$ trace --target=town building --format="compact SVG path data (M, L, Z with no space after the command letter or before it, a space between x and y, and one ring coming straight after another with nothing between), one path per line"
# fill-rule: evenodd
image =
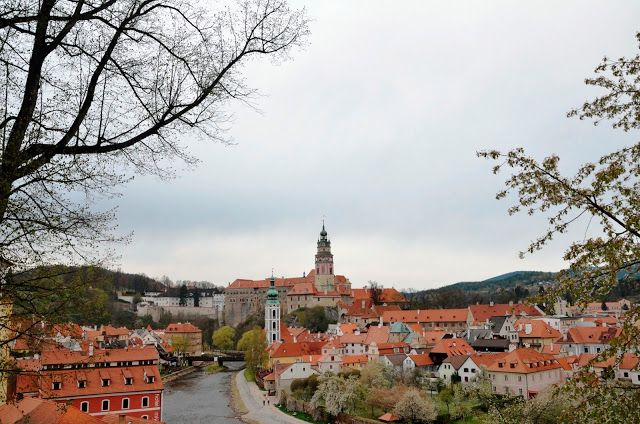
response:
M281 309L277 291L275 287L275 279L272 273L270 281L270 286L267 292L267 297L265 305L265 326L268 346L276 342L281 341L280 322Z
M553 355L543 354L529 348L520 348L506 354L502 358L487 366L493 393L507 395L521 396L527 399L533 397L550 386L564 382L565 375L561 365Z
M51 400L64 405L70 405L89 415L100 417L110 414L124 414L153 421L160 421L162 416L162 399L163 385L158 367L159 356L157 350L151 346L122 349L98 349L89 344L87 351L74 351L58 348L43 351L39 358L19 360L15 361L21 372L17 375L15 393L18 400L28 397L37 397Z
M194 325L190 323L178 323L170 323L165 330L164 334L175 352L181 351L180 352L187 355L197 356L202 355L202 331Z

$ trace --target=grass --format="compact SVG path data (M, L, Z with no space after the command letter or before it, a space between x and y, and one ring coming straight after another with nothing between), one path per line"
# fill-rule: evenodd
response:
M309 414L302 412L292 412L287 409L284 405L275 405L280 411L295 418L308 422L316 424L323 424L313 420L313 419Z
M236 378L232 376L231 381L231 391L230 389L231 397L231 401L232 407L236 413L241 414L246 414L249 412L241 398L238 387L237 388Z
M255 373L250 370L247 368L245 368L244 371L244 376L247 382L255 382Z
M222 371L226 369L227 368L216 363L214 363L206 366L205 371L208 373L212 374L217 372Z

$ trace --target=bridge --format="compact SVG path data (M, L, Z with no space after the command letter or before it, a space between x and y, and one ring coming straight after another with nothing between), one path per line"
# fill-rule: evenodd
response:
M236 362L245 361L245 357L244 352L240 351L224 350L226 351L220 351L206 352L199 356L195 355L191 356L185 356L184 358L191 366L194 361L211 362L217 362L221 366L226 362Z

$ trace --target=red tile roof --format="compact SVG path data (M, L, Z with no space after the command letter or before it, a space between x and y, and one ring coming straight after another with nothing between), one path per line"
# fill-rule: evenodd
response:
M89 356L87 352L79 351L72 351L67 349L57 348L41 351L40 361L42 365L69 364L83 363L106 362L134 361L139 360L159 360L158 352L154 346L143 346L121 349L94 349L94 356Z
M380 293L379 299L381 303L407 303L408 301L403 295L394 288L383 288ZM351 290L351 294L354 299L354 302L359 300L366 299L371 299L371 288L355 288Z
M349 365L367 363L368 361L368 356L366 355L343 355L342 358L342 363L345 365Z
M271 352L270 357L273 358L298 357L308 355L320 355L322 346L326 343L323 341L318 342L287 343L281 343Z
M533 373L555 369L562 368L555 356L541 353L529 348L520 348L508 353L502 358L487 367L489 371L495 372L518 373Z
M390 311L386 311L382 314L383 322L425 323L432 322L444 323L445 322L467 322L468 310L466 309L427 309L425 310L412 310Z
M552 327L544 321L540 319L527 319L521 318L515 322L514 326L520 338L528 338L551 339L556 340L561 337L560 332Z
M431 350L430 353L443 353L448 356L469 355L475 353L475 350L467 343L465 339L461 338L450 338L446 339L440 339Z
M69 405L64 405L51 401L43 399L31 397L27 397L16 403L0 405L0 423L4 424L23 423L46 424L104 424L101 420L82 412L76 407Z
M608 344L612 338L617 337L623 329L610 327L573 327L568 330L566 340L563 340L562 343L587 344Z
M426 354L416 354L412 355L408 355L412 360L415 364L417 366L427 366L432 365L434 364L430 357Z
M201 331L199 328L192 324L187 322L188 323L172 323L168 325L165 331L171 333L200 333Z
M517 303L517 304L472 305L469 306L470 313L471 311L473 323L481 323L485 322L494 316L502 316L514 314L518 316L541 316L543 315L535 306Z

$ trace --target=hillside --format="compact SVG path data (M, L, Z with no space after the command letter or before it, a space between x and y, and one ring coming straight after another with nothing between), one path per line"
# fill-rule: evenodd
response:
M424 290L405 294L410 301L411 308L464 308L470 304L495 302L499 303L516 302L524 299L533 294L537 293L541 286L550 283L554 280L555 273L535 271L516 271L490 278L482 281L472 282L460 282L435 289Z

